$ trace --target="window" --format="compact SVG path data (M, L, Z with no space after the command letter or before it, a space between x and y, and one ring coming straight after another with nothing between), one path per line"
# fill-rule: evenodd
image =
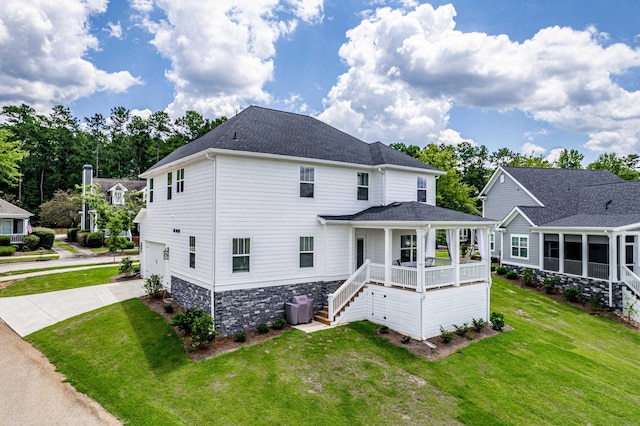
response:
M167 200L171 200L172 198L172 172L169 172L167 175Z
M503 174L501 175L500 175L499 179L500 183L504 183L505 179Z
M176 193L179 193L184 192L184 169L178 169L176 173Z
M13 224L13 220L11 219L0 219L0 234L11 234L12 232Z
M528 259L528 243L529 239L528 236L520 235L511 235L511 257L516 258Z
M233 238L232 243L233 249L232 254L233 268L233 272L250 272L250 238Z
M195 236L190 236L189 239L189 267L191 268L195 268L196 250L196 243Z
M112 204L117 205L125 205L124 194L123 188L119 187L113 190L113 197Z
M314 198L314 168L301 166L300 169L300 197L309 198Z
M314 237L300 237L300 249L299 262L300 268L310 267L314 267Z
M149 202L152 203L153 201L154 180L152 177L149 182Z
M400 262L413 262L417 260L417 252L416 235L401 235L401 239Z
M427 198L427 187L426 178L422 176L418 176L417 179L417 201L420 202L425 202L426 204Z
M489 234L489 238L490 250L491 252L495 252L495 232Z
M368 200L369 188L369 173L359 172L357 174L357 200Z

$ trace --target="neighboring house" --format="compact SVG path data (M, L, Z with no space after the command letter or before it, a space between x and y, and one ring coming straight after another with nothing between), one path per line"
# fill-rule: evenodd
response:
M567 169L498 167L480 194L483 204L483 216L501 221L500 225L490 237L490 249L493 256L500 258L501 263L514 269L533 268L541 278L550 275L560 276L562 287L578 285L585 297L602 297L607 306L623 309L623 289L640 294L640 212L640 181L625 181L606 170L571 170Z
M306 294L314 299L314 312L322 311L328 323L368 319L421 339L439 335L439 327L471 322L472 317L488 319L490 279L487 230L496 222L435 206L436 179L442 172L381 143L368 144L310 117L251 106L200 138L182 146L140 175L147 180L147 205L134 220L141 224L141 268L143 275L160 274L176 300L185 307L196 306L211 312L222 335L227 335L284 317L285 303L294 295ZM451 261L435 258L436 229L446 229L454 253L458 253L460 229L476 228L483 260L461 263L457 255Z
M11 238L11 244L22 244L22 238L29 233L29 218L33 215L29 212L4 200L0 199L0 235L9 235Z
M146 181L142 180L115 179L111 178L97 178L93 177L93 169L91 165L83 165L83 180L82 184L84 188L96 184L100 186L100 191L109 204L114 205L125 205L125 195L130 192L141 191L145 191ZM96 218L96 212L83 203L81 222L81 229L89 229L93 231L97 231ZM131 232L127 230L126 236L131 239Z

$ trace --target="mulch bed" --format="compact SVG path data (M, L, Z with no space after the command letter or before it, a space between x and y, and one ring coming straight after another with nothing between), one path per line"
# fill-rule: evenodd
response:
M524 285L519 278L517 279L507 279L503 276L500 277L523 289L545 295L559 302L574 306L575 307L592 315L603 317L623 325L628 328L636 331L640 331L640 324L635 321L627 319L625 316L620 313L606 310L607 309L596 309L589 305L588 301L584 300L581 300L577 302L569 302L562 294L562 292L557 289L551 294L547 294L542 287L533 287Z

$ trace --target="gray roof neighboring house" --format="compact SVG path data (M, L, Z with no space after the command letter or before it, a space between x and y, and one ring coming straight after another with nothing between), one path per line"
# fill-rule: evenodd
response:
M212 148L217 149L306 158L374 166L381 165L394 165L436 171L437 169L399 151L393 149L379 142L369 144L345 133L312 117L255 106L250 106L203 136L180 147L151 167L149 171Z
M377 206L368 208L360 212L350 215L322 215L321 218L330 221L341 221L350 222L354 221L383 222L391 222L395 221L410 222L472 222L480 224L486 223L488 225L496 222L489 219L483 218L479 216L456 211L441 207L429 205L415 201L413 202L396 202L383 206Z
M130 180L126 179L104 178L93 178L93 183L100 184L100 188L101 192L106 194L106 192L118 183L125 187L129 191L141 191L146 185L146 180Z
M545 206L518 206L519 210L536 226L545 227L574 228L616 228L640 223L640 181L626 181L606 170L582 170L531 168L503 167L505 171L515 179Z
M2 199L0 199L0 218L21 218L25 219L30 217L34 215L33 214L17 206Z

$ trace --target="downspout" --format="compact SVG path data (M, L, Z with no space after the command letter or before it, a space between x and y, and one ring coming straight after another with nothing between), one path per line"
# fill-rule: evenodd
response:
M216 275L216 268L217 252L216 248L217 234L216 219L217 221L217 202L216 198L217 174L216 160L215 157L210 157L210 153L206 152L205 157L212 162L214 179L212 191L212 232L212 250L213 254L212 267L212 277L211 300L211 314L215 321L215 297Z
M612 263L613 258L612 239L612 235L608 229L604 231L607 236L609 240L609 257L608 261L610 270L609 271L609 287L608 291L609 301L609 307L613 307L612 284L614 275L613 266L614 261Z

